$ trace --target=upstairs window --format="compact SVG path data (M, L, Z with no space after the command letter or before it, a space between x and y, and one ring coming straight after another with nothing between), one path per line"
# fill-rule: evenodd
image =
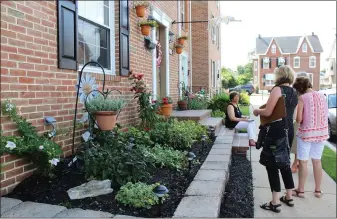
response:
M302 52L305 53L307 52L307 44L305 42L302 46Z
M276 52L276 45L274 44L273 43L272 48L271 50L274 55Z
M315 56L311 56L310 58L309 56L309 67L311 68L315 68L316 66L316 57Z
M295 68L300 68L300 57L294 57L294 61L293 66Z

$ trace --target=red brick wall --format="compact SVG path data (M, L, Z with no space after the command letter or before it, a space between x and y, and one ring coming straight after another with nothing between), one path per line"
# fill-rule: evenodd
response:
M43 117L52 116L57 118L57 128L71 127L74 113L76 91L74 86L77 82L77 71L58 69L57 64L57 14L56 1L1 1L1 100L9 99L17 105L18 112L35 126L41 133L50 130L50 127L44 126ZM151 53L144 49L144 39L137 24L138 20L134 9L130 8L130 66L134 73L144 73L145 79L151 90L152 84L152 76ZM33 167L29 161L12 155L2 155L1 160L1 195L7 194L21 181L32 173ZM106 88L121 90L124 98L130 103L122 111L118 119L119 123L123 125L132 125L138 123L137 105L130 90L130 82L127 78L118 76L107 76ZM173 99L177 101L178 65L178 54L170 55L170 92ZM154 5L166 13L173 20L177 20L177 1L154 1ZM71 154L71 133L66 136L58 136L54 139L62 148L64 157ZM1 128L5 136L17 134L15 125L5 116L1 116ZM118 69L119 54L118 49L118 32L116 32L116 69ZM115 19L117 30L119 22L117 2ZM98 81L102 81L102 75L94 74ZM76 134L76 142L80 139L80 129ZM173 32L177 35L177 27L173 25Z

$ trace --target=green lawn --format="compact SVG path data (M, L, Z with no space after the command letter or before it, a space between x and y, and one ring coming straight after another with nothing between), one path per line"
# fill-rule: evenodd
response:
M241 111L244 116L250 116L249 108L249 104L248 106L242 105L239 106L239 107Z
M323 152L322 160L322 164L323 168L328 175L336 182L336 153L328 147L326 145Z

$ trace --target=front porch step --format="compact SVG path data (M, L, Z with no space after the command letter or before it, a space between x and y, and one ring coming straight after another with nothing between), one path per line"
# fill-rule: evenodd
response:
M214 127L215 129L216 134L218 129L219 130L222 124L222 118L219 118L209 117L207 118L202 119L204 120L199 121L200 124L207 127Z
M210 110L190 110L178 111L174 110L171 115L171 117L176 118L179 120L192 120L198 122L206 118L210 117L212 111Z

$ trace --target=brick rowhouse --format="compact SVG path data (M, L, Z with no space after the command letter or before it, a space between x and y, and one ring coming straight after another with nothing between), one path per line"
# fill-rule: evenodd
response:
M50 127L44 125L44 117L53 116L57 121L57 128L71 128L74 116L75 98L76 92L75 88L78 78L78 70L70 70L58 68L59 59L58 54L58 12L57 1L1 1L1 101L8 99L17 105L17 111L36 127L40 133L50 131ZM110 57L114 56L115 71L110 69L114 73L106 76L106 88L121 90L123 97L130 103L122 111L117 122L124 126L138 124L137 104L130 89L130 82L127 77L119 75L119 35L120 31L119 8L119 1L110 1L113 5L109 15L114 18L114 25L110 25L110 31L114 30L115 34L110 39L114 41L115 47L110 49ZM144 46L144 39L137 24L139 20L130 0L128 4L129 36L129 51L130 69L135 73L143 73L149 89L152 89L152 52L147 50ZM6 154L1 157L1 195L11 192L17 184L32 174L35 168L33 164L26 158ZM162 17L167 17L168 20L179 20L178 8L184 4L186 19L189 12L190 1L150 1L154 8L153 10ZM173 50L173 54L168 55L169 65L169 94L176 103L178 97L178 91L177 84L179 80L179 58L174 49L174 41L167 46ZM63 156L69 156L71 152L72 138L72 131L65 135L56 137L55 141L63 148ZM16 127L7 116L1 115L1 129L4 135L18 135ZM170 24L167 28L177 36L179 26ZM91 72L101 84L103 74ZM79 142L82 130L76 130L76 142ZM188 35L188 28L180 30L182 35ZM184 51L190 53L187 42ZM160 69L161 73L166 71ZM151 14L150 9L147 14ZM160 34L165 33L160 30Z

